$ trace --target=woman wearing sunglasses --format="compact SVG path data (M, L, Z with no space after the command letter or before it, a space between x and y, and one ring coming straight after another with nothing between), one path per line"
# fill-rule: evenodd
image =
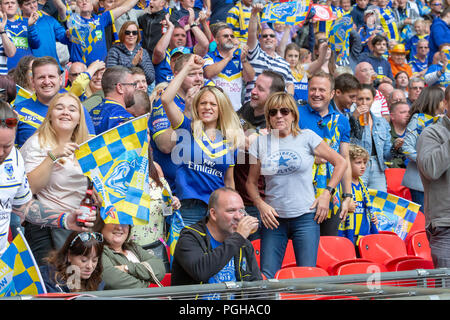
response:
M103 278L106 290L119 289L144 288L148 287L152 283L158 283L165 277L165 267L163 261L150 253L134 242L130 240L131 230L132 226L123 224L106 224L99 216L94 230L102 233L105 241L105 246L102 257L103 269Z
M52 251L45 260L46 263L39 268L46 288L48 293L57 292L61 292L65 293L85 291L96 291L103 290L104 286L102 279L102 270L103 237L101 233L87 232L72 232L66 240L62 248L57 251Z
M148 84L151 84L155 78L155 73L151 58L146 50L140 45L141 37L137 23L133 21L127 21L122 26L119 32L119 38L120 42L112 46L108 53L106 60L106 68L117 65L121 65L128 68L135 67L140 67L144 72Z
M166 115L177 135L177 144L172 151L172 160L177 166L175 184L176 193L181 202L180 212L186 225L195 223L204 217L207 210L210 194L215 190L225 186L234 188L233 170L238 146L244 141L243 131L236 113L228 97L220 88L213 86L206 86L201 88L194 97L191 106L186 106L183 113L174 101L177 92L191 73L202 68L203 60L200 56L192 54L187 62L176 75L162 95L161 100ZM192 118L188 118L185 113L190 113Z
M316 266L317 253L320 235L320 224L327 216L332 192L342 178L347 167L345 159L332 149L316 134L312 131L307 129L301 130L298 125L299 115L296 102L290 93L278 92L271 95L265 103L265 116L269 131L268 135L259 137L250 147L250 167L248 179L246 184L247 192L260 213L263 226L261 232L261 269L267 278L273 278L275 274L281 267L288 241L291 237L298 266ZM312 169L315 157L320 157L330 162L335 168L326 190L316 199L314 190ZM260 175L264 176L266 185L265 190L265 200L260 197L258 189L258 180Z
M84 110L78 97L71 93L63 93L55 96L50 102L47 114L40 127L24 144L20 150L25 162L25 169L33 195L46 207L63 212L68 212L78 209L87 189L87 179L83 174L74 153L80 144L87 140L89 136L85 122ZM61 248L69 234L69 230L51 228L47 227L43 228L28 223L25 227L25 234L38 263L52 250L57 250Z

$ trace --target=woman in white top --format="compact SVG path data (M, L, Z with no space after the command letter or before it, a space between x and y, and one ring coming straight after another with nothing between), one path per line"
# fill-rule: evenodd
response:
M87 187L87 179L83 174L74 153L80 144L87 140L89 136L85 121L84 110L78 97L71 93L63 93L55 96L50 103L47 115L38 129L25 143L20 150L25 162L25 168L31 189L36 198L46 207L63 212L78 209L81 201L85 194ZM45 258L50 251L60 249L71 232L70 230L48 228L27 224L25 228L25 235L38 262Z
M328 185L331 191L337 186L345 171L346 165L345 159L332 149L316 134L309 129L300 130L298 125L299 117L297 106L294 99L290 94L283 92L277 92L270 96L265 105L265 118L270 133L266 136L259 136L255 142L250 146L250 170L246 185L247 191L260 213L263 224L261 234L261 269L267 278L273 278L281 266L289 238L292 239L296 260L298 266L316 266L317 252L320 235L320 223L327 217L331 192L324 192L316 199L314 190L312 170L315 156L329 161L335 168ZM265 200L259 196L257 184L258 179L261 174L265 176Z

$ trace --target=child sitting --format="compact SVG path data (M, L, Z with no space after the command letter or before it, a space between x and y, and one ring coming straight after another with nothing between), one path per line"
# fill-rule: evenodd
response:
M350 144L349 151L352 173L352 184L353 204L349 207L349 212L345 220L340 224L338 234L349 239L357 246L361 237L370 234L377 234L377 217L371 212L372 208L368 191L361 178L366 169L366 165L370 157L369 153L363 148L354 144Z

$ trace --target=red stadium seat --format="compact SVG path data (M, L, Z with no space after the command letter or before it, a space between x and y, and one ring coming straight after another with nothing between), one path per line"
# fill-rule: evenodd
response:
M280 269L275 275L275 279L291 279L298 278L321 277L328 276L328 273L324 270L320 268L314 267L299 267L289 267ZM279 296L281 300L316 300L324 295L299 294L289 293L280 293Z
M396 235L386 234L372 234L364 236L360 240L359 247L360 257L371 260L371 261L380 263L385 265L388 271L394 271L397 263L403 260L414 259L420 259L422 258L407 254L406 246L403 240Z
M393 271L402 271L420 269L434 269L433 261L429 260L421 259L410 259L412 260L407 260L401 261L395 266L395 270Z
M409 240L407 243L407 248L408 254L423 258L423 259L432 261L431 250L429 244L429 242L425 231L414 232L409 238Z
M292 243L292 240L289 240L286 248L286 252L283 260L281 268L291 267L296 266L296 261ZM258 265L260 268L260 253L261 255L260 248L260 239L259 239L251 241L251 242L255 251L255 254Z
M406 169L402 168L387 168L385 171L386 180L387 184L387 193L393 194L411 201L411 197L410 190L406 187L401 185L402 180Z
M419 211L414 222L409 231L408 235L418 231L425 231L425 218L424 214L420 211ZM408 239L408 236L407 237Z
M258 264L258 265L260 269L260 239L255 240L251 241L252 245L254 249L256 260Z
M295 267L297 265L294 251L293 247L292 240L289 240L287 245L284 258L282 264L281 268Z
M317 262L316 266L321 268L327 271L330 275L334 275L336 268L343 264L357 262L367 261L371 261L367 259L357 258L354 245L348 238L335 236L321 236L320 239L317 258Z
M316 267L296 267L298 266L294 267L283 268L277 271L275 275L275 279L289 279L298 278L317 277L321 277L330 275L324 270L324 269Z
M382 264L373 262L356 262L354 263L350 263L339 266L334 274L336 275L362 274L380 272L387 272L387 271L386 267Z
M166 273L164 277L161 281L161 285L162 284L164 288L165 287L171 286L171 273ZM158 285L153 283L152 283L148 286L151 287L158 287Z

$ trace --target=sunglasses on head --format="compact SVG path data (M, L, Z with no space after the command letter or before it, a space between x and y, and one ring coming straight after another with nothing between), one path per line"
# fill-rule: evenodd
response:
M278 110L283 116L286 116L292 111L288 108L282 108L278 109L274 108L269 110L269 116L272 117L276 116L278 114Z
M123 33L125 33L125 35L134 35L134 36L138 35L138 31L132 30L134 31L127 30Z
M15 128L17 126L18 120L15 118L7 118L5 119L0 119L0 125L5 126L9 128Z
M262 35L262 38L266 38L270 37L271 38L275 38L275 34L266 34Z
M83 242L86 242L92 239L92 238L99 242L103 242L103 236L101 233L95 232L81 232L73 239L69 247L72 247L78 238Z

